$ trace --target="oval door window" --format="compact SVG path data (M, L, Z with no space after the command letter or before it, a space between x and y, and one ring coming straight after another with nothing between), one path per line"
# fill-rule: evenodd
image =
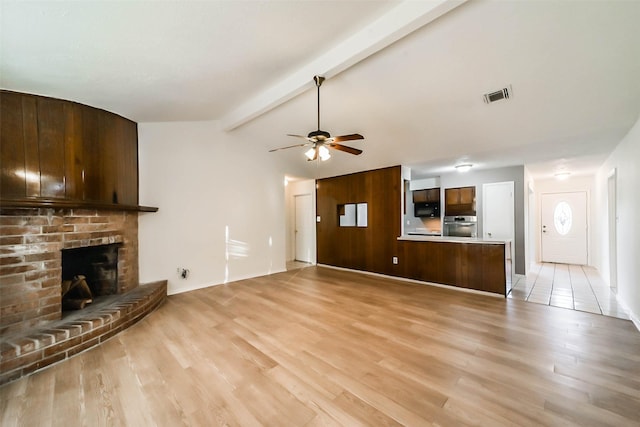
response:
M568 203L564 202L557 203L554 213L554 224L557 231L560 235L566 235L570 231L572 224L572 212L571 208Z

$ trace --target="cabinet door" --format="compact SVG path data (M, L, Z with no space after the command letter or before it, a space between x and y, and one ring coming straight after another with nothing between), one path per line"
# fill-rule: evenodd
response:
M65 194L66 198L72 200L83 200L84 189L83 172L83 165L82 114L82 105L68 102L64 106L65 125L64 129L65 139Z
M428 201L428 190L414 190L413 193L413 202L416 203L423 203Z
M116 168L114 195L112 193L112 202L121 204L134 205L138 205L138 168L137 145L137 124L121 117L117 117L116 122L117 134L116 149L116 159L117 163Z
M445 189L445 204L447 209L448 209L459 204L460 196L460 192L458 188L447 188L449 189Z
M82 200L97 202L101 200L101 196L103 192L101 176L103 175L102 164L102 153L100 149L99 130L99 119L98 110L89 108L84 108L82 112L82 157L83 161L82 166L82 177L83 181Z
M0 169L0 193L4 197L25 197L26 193L26 179L23 119L22 99L21 95L12 93L2 93L0 97L0 122L2 125L2 129L0 133L0 152L1 156Z
M471 204L474 202L475 196L475 187L464 187L459 189L459 203L462 204Z
M426 202L435 203L439 202L440 200L440 188L434 188L425 190L426 192Z
M39 97L37 103L38 115L37 119L38 127L38 144L40 163L40 196L44 198L65 198L65 161L64 130L65 126L64 107L64 101L50 98Z

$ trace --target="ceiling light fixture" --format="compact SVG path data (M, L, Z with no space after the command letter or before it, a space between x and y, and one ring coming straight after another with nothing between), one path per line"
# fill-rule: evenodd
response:
M460 164L455 166L456 170L461 173L469 171L472 167L473 165L469 163L464 163L466 164Z
M571 174L572 173L565 171L561 171L563 172L558 172L554 174L554 177L558 180L564 180L568 179Z
M328 148L326 146L322 145L318 148L319 153L318 153L321 160L321 161L325 161L328 160L331 156L331 155Z
M329 149L325 145L321 145L317 146L313 145L315 146L305 152L305 155L308 159L310 161L314 160L319 157L321 161L325 161L330 159L331 155Z
M309 159L307 160L312 160L314 159L316 154L315 147L311 148L305 152L305 156Z

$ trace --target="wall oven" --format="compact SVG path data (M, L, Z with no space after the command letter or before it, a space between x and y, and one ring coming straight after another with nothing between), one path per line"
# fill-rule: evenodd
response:
M470 237L474 238L477 237L477 216L445 216L443 223L443 236Z

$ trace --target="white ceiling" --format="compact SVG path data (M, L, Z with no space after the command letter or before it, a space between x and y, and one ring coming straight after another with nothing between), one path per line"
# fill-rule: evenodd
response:
M536 177L546 177L562 166L576 174L592 173L640 116L640 1L433 1L433 5L447 8L412 23L398 11L416 7L416 3L373 1L301 1L33 2L1 0L0 87L72 100L112 111L139 122L206 120L243 123L225 127L271 157L291 167L293 173L309 176L327 176L398 164L411 165L416 177L435 175L451 169L454 163L465 160L481 168L525 164ZM305 134L316 128L314 74L325 74L329 78L322 87L322 128L336 135L359 132L367 138L349 145L366 150L360 157L336 152L330 161L320 165L305 164L301 148L267 154L269 148L297 143L285 134ZM397 31L380 43L357 48L348 42L358 37L371 39L382 23L397 23ZM486 105L481 95L508 85L513 88L513 99ZM300 84L300 76L310 71L307 85ZM245 120L236 121L237 112L244 114Z

